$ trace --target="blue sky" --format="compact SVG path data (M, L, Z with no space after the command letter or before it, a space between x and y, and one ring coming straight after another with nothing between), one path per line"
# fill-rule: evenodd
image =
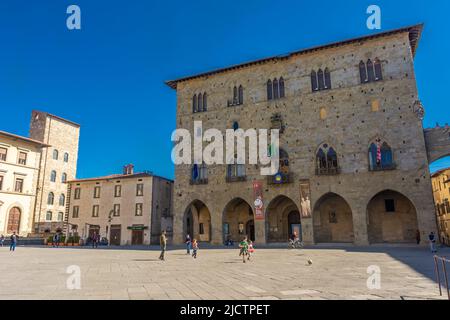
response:
M176 93L164 85L165 80L294 50L372 33L366 26L366 8L373 3L382 8L382 31L423 22L426 26L416 58L416 72L420 95L427 112L424 123L426 127L450 122L450 114L447 102L448 82L445 75L450 73L450 66L447 55L450 50L448 38L448 14L450 10L450 1L397 0L393 1L365 1L361 0L337 1L322 0L319 5L312 1L226 0L155 1L141 0L126 1L100 0L42 0L38 1L2 0L0 4L0 129L27 136L31 110L40 109L82 124L78 170L78 178L95 176L119 172L123 164L133 162L139 170L150 170L156 174L172 178L174 169L170 157L171 145L170 136L175 126ZM66 27L66 8L71 4L79 5L82 12L82 31L69 31ZM450 158L432 164L432 171L450 164Z

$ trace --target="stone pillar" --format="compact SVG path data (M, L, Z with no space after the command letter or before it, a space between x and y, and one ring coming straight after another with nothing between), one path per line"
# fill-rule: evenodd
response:
M210 211L211 217L211 244L216 245L223 245L224 241L223 236L223 226L222 217L221 215L217 216L212 212L214 211Z
M266 243L266 220L255 220L255 241L257 245L265 245Z
M177 245L179 244L183 244L184 242L184 234L183 223L184 225L183 218L183 214L176 213L174 214L173 223L173 244ZM158 238L158 244L159 242L159 236Z
M367 209L359 206L351 206L352 212L353 223L354 243L357 246L365 246L369 245L368 230L368 226Z
M302 241L307 245L314 245L315 243L314 239L313 220L312 218L303 218L301 219L302 231Z

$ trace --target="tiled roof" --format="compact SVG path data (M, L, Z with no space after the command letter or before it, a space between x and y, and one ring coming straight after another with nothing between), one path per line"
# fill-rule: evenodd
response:
M115 174L106 176L96 177L91 178L79 179L69 181L67 182L71 183L90 182L95 181L114 180L115 179L123 179L138 178L153 177L153 175L149 173L137 173L133 174L127 174L129 175L123 174Z
M41 147L49 147L51 146L40 141L21 136L3 131L0 130L0 135L1 135L17 140L19 140L27 142L38 145Z
M237 69L248 67L253 65L266 63L272 61L285 60L293 56L298 55L305 54L317 51L346 45L367 40L374 39L391 35L405 32L409 33L409 38L413 55L415 55L423 28L423 24L416 25L393 30L370 35L346 40L310 48L292 52L287 54L252 61L236 65L207 72L172 80L166 81L166 84L173 89L177 89L177 84L181 82L225 72Z

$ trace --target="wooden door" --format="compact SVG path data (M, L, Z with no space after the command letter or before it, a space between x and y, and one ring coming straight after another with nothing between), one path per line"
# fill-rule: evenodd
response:
M142 245L143 243L143 230L132 230L132 245Z
M121 226L119 225L113 225L112 227L111 225L110 236L110 244L120 246L121 242Z
M11 233L16 232L17 235L19 232L20 225L21 213L20 209L16 207L15 207L10 210L8 221L7 230L8 235L9 234L13 234Z

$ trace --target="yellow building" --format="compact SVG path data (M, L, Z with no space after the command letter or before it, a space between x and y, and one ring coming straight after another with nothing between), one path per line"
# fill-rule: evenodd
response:
M39 141L9 133L0 130L0 234L7 235L11 235L14 231L20 236L26 236L32 232L34 211L36 204L36 193L39 174L42 150L50 146Z
M437 172L432 175L432 180L433 192L436 208L437 221L439 232L440 239L444 244L450 245L450 168L446 168Z

